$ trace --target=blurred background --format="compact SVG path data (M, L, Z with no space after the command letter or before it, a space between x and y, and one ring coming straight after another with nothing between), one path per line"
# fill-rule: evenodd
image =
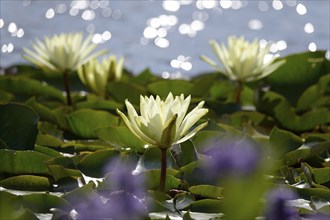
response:
M214 70L198 58L202 53L213 59L214 56L208 42L211 38L226 44L228 35L243 35L249 40L256 38L264 42L272 42L271 52L283 56L288 54L307 51L326 50L326 57L330 59L329 40L330 0L269 0L265 1L253 0L136 0L129 1L110 0L68 0L64 1L18 0L0 0L0 67L6 67L19 63L26 63L21 56L23 47L29 47L35 39L63 32L81 32L93 35L93 42L99 44L98 49L105 48L112 54L125 57L125 68L136 74L148 67L156 74L168 78L188 77L208 71Z

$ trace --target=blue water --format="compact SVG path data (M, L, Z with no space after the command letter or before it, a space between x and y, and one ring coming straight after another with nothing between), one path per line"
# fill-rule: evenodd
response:
M0 65L6 67L18 63L27 62L21 58L23 47L29 47L34 39L63 32L82 32L94 35L94 42L99 43L98 49L106 48L113 54L125 57L125 67L135 73L142 71L145 67L150 67L152 71L159 75L175 77L190 76L213 69L198 58L202 54L215 58L208 43L209 39L215 39L221 42L226 42L228 35L243 35L250 40L256 38L274 42L273 52L283 55L311 50L329 50L329 35L330 5L329 0L310 1L292 0L259 1L199 0L171 1L167 0L161 1L109 1L105 0L83 1L0 0L0 28L1 34L0 47Z

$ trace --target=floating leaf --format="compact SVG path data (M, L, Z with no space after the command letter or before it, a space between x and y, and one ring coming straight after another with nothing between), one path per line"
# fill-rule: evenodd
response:
M295 104L298 98L307 87L317 82L320 76L328 74L326 67L330 61L325 58L325 51L317 51L315 52L307 52L289 55L282 58L286 62L271 74L265 78L266 83L271 86L272 90L281 94L288 98L293 106Z
M311 130L320 125L324 125L330 123L330 117L323 117L329 114L329 110L326 108L318 108L307 112L301 115L297 115L292 107L288 101L282 96L276 93L270 91L262 94L259 101L256 103L257 110L265 114L273 117L281 127L296 132L301 132Z
M272 148L271 156L276 158L280 158L281 157L286 153L297 149L301 146L303 142L301 138L298 136L288 131L279 129L280 128L275 127L271 132L270 137L270 141Z
M24 195L20 196L22 200L23 205L28 208L38 213L50 213L50 209L54 208L58 208L67 211L71 211L72 208L69 202L62 198L57 196L44 193L39 193L41 194L34 194Z
M89 154L82 159L78 165L78 166L84 174L93 177L104 177L105 174L111 171L111 169L110 165L114 165L117 161L119 158L120 152L115 150L100 150Z
M63 103L65 102L65 98L63 95L62 91L59 90L54 87L33 79L25 77L13 77L1 76L0 79L0 88L1 88L6 91L11 93L16 94L27 96L35 96L50 97L60 101Z
M52 157L59 157L63 155L57 151L50 148L37 145L36 145L34 149L36 152L40 152L40 153L48 155Z
M124 103L127 98L131 103L139 103L140 99L140 95L147 95L147 93L144 87L134 84L127 83L123 82L112 82L108 84L108 92L116 101L120 103Z
M139 152L143 152L147 149L145 149L146 143L145 143L132 134L126 126L117 126L119 127L109 126L111 127L104 128L100 128L95 131L96 135L101 139L118 148L130 148L138 151Z
M181 167L193 162L197 160L198 158L198 154L193 143L194 142L188 141L185 142L177 145L172 146L171 151L172 156L175 158L176 163L178 167Z
M39 117L36 112L26 105L13 103L7 103L9 104L0 105L0 122L1 120L0 128L0 140L5 143L8 148L18 150L29 150L33 149L38 131L38 128L37 128Z
M8 192L4 191L0 191L0 219L3 220L39 220L30 210L26 209L22 206L22 203L19 197Z
M217 213L221 212L221 207L223 206L223 202L221 200L213 199L204 199L196 201L191 204L191 208L190 210L194 212L212 213Z
M80 137L85 138L96 138L95 130L99 128L106 127L108 127L112 125L117 125L119 121L119 118L107 112L103 111L92 110L86 109L83 109L76 111L67 116L67 119L69 126L73 133L74 133Z
M330 167L327 167L323 168L315 168L313 169L314 175L314 179L317 184L323 184L329 182L330 182Z
M0 169L0 173L5 174L15 175L24 174L49 175L50 174L46 165L44 162L52 158L51 156L37 152L33 151L16 151L0 149L0 158L1 164Z
M89 101L79 102L76 104L76 108L79 109L91 109L102 110L111 111L115 112L117 108L122 108L123 106L122 104L112 101L99 100L97 101Z
M14 95L8 92L4 91L0 89L0 104L5 104L11 101L15 98Z
M162 80L148 84L148 88L152 94L158 95L162 98L165 98L171 91L174 96L178 96L182 94L189 95L194 85L191 82L182 80Z
M149 147L142 156L141 159L141 164L139 164L140 170L143 166L143 169L151 170L154 169L160 169L161 167L161 160L160 162L161 154L161 150L157 147ZM166 153L167 155L167 167L175 167L175 163L171 155L168 150Z
M0 186L5 187L3 188L11 189L27 191L40 191L51 190L53 187L52 182L49 178L40 176L28 175L18 175L20 176L16 176L10 177L0 181Z
M157 190L159 186L160 174L160 170L147 170L149 171L144 171L139 174L139 175L143 175L146 176L147 181L146 184L147 189L153 189ZM180 183L180 180L173 176L167 173L166 178L165 191L167 191L171 189L175 189L179 187Z
M221 193L222 193L223 189L224 188L216 186L210 185L196 185L198 186L193 186L189 188L189 191L197 197L203 197L207 198L218 199L223 197Z
M180 193L175 196L173 201L175 206L177 210L185 210L189 208L192 202L193 203L195 201L195 197L190 193Z

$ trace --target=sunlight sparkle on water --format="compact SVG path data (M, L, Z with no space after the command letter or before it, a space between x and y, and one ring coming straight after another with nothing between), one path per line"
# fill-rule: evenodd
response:
M307 13L307 10L305 6L301 3L299 3L296 8L296 10L299 15L303 15Z
M311 42L308 47L308 48L311 52L315 52L317 50L317 46L316 46L315 42Z
M54 9L53 8L49 8L46 13L45 16L47 19L52 19L54 17L55 13Z
M248 27L252 30L261 30L263 27L263 23L258 19L253 19L248 22Z
M263 12L266 12L269 8L268 3L265 1L260 1L258 4L258 9Z
M209 0L207 1L200 1L202 2L202 6L206 9L211 9L217 6L217 1L215 0Z
M281 10L283 7L283 5L281 1L279 0L274 0L272 3L272 7L276 10Z
M56 13L62 14L66 12L67 8L66 4L62 3L60 4L58 4L55 8Z
M313 24L312 24L308 22L309 23L306 23L304 27L304 31L309 34L314 32L314 28Z
M3 45L2 48L2 53L12 53L14 49L14 45L11 43L7 44L9 45L5 44Z
M4 25L4 20L2 19L0 19L0 30Z
M180 2L175 0L164 0L162 5L165 10L174 12L179 10L180 8Z
M286 0L285 3L290 7L295 7L297 4L296 0Z
M167 48L169 45L170 44L168 40L164 38L160 37L157 37L154 42L155 42L155 45L161 48Z
M232 5L232 1L228 0L220 0L220 6L224 9L229 9Z
M8 32L10 32L12 34L16 32L17 32L18 29L16 23L12 22L8 25Z
M111 39L112 35L111 32L107 31L104 31L102 34L98 33L96 33L94 34L92 39L93 43L98 44L103 43Z
M81 17L85 20L93 20L95 17L95 12L92 10L85 10L82 14L82 16Z
M192 58L188 57L190 56L186 57L182 55L180 55L175 59L171 60L170 64L173 68L182 69L186 71L188 71L192 69L192 64L188 61Z

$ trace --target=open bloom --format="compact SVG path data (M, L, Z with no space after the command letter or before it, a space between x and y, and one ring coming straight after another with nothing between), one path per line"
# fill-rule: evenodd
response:
M91 42L92 35L83 40L83 33L62 33L62 34L44 38L44 43L39 40L32 44L33 51L24 47L23 50L25 53L23 56L24 58L42 69L47 73L57 72L58 73L62 73L74 71L81 65L90 60L100 55L105 53L105 50L101 51L91 54L97 45Z
M230 36L228 39L228 48L223 44L219 45L215 40L211 40L210 44L213 50L217 57L224 67L224 70L211 59L203 55L202 54L201 59L225 74L230 80L236 80L242 82L256 81L270 74L278 68L285 62L284 60L275 62L276 56L269 54L271 45L267 44L262 48L257 38L251 43L245 41L244 37L237 38L236 36Z
M117 61L116 56L110 55L102 60L102 62L100 62L96 59L91 60L78 68L78 75L83 84L88 87L97 94L105 96L106 92L106 87L108 82L118 80L121 78L123 69L124 62L124 58L122 57Z
M155 145L163 149L169 148L172 145L181 143L189 139L206 126L208 122L202 123L191 131L190 128L202 117L209 111L203 107L204 101L200 102L193 110L186 115L191 99L191 97L184 98L184 95L172 97L174 96L170 92L165 101L161 100L158 95L155 99L153 96L147 97L140 96L140 107L141 115L138 115L131 103L127 99L125 103L128 111L128 117L120 111L118 109L117 111L124 121L126 125L133 134L142 140L152 145Z

